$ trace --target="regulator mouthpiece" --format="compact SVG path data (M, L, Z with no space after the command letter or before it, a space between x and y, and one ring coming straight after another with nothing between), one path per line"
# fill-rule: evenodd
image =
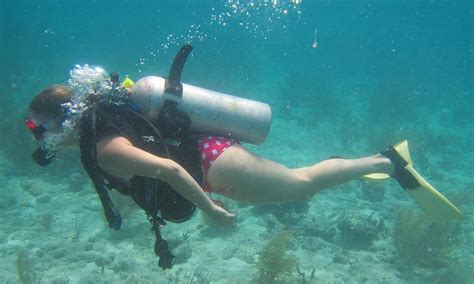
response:
M43 146L40 146L42 147L38 147L32 154L32 157L35 162L39 165L44 167L48 165L54 160L55 156L55 152L52 151Z

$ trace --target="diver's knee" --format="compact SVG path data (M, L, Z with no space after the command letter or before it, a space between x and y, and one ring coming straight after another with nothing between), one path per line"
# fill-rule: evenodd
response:
M297 190L294 191L298 193L295 195L296 199L295 201L307 201L311 199L314 195L320 191L316 188L312 181L307 175L304 174L299 178L298 183Z

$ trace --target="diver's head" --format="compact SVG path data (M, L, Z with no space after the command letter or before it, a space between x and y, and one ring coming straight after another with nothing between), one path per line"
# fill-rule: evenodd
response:
M28 114L25 119L26 126L32 133L36 140L41 141L45 138L45 133L58 133L62 131L61 126L66 117L65 109L64 105L71 102L72 96L72 90L66 86L62 85L52 85L44 90L34 98L29 105Z
M25 124L36 140L43 144L32 154L33 159L40 165L44 166L48 164L52 161L55 152L59 146L67 146L67 144L71 144L65 132L63 128L63 123L66 119L68 114L68 109L66 105L70 103L72 98L72 90L66 86L62 85L52 85L33 98L29 106L27 115L25 118Z

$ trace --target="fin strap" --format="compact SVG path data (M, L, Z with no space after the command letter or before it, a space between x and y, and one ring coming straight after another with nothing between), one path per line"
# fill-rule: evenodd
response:
M398 152L394 147L388 147L379 153L388 158L393 163L395 167L395 171L393 176L404 189L414 190L420 187L421 185L414 175L405 167L409 164Z

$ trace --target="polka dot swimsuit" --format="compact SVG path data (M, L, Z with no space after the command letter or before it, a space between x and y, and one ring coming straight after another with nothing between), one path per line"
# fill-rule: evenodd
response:
M204 136L198 140L198 144L201 155L201 163L203 170L204 178L206 176L213 162L226 150L230 147L238 142L236 140L219 136ZM210 188L206 181L204 184L204 191L210 191Z

